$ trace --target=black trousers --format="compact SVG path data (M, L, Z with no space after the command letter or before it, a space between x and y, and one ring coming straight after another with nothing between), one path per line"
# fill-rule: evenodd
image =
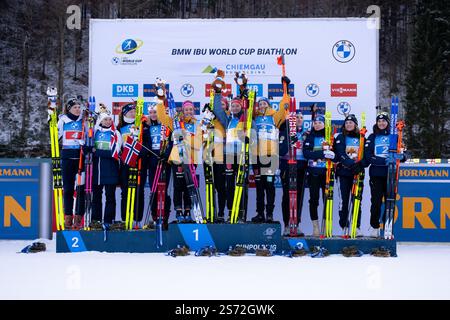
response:
M135 199L138 198L138 210L135 214L134 221L141 221L143 216L144 206L144 190L145 184L147 177L147 173L148 159L142 159L140 175L140 185L137 190ZM119 178L121 189L121 215L122 221L126 221L126 212L128 192L128 187L129 171L130 167L126 165L123 165L120 170L120 174Z
M283 221L286 227L289 223L290 214L289 211L289 174L288 161L284 159L280 159L280 174L282 185L283 192L282 199L282 209ZM297 161L297 175L296 179L297 185L297 220L299 224L301 221L301 215L303 206L302 191L303 193L305 188L306 182L306 161Z
M237 164L225 164L226 188L227 191L226 196L227 200L226 203L230 216L233 206L234 196L236 183L236 179L239 165ZM246 208L243 208L244 204L248 201L248 192L243 192L239 206L241 210L239 210L239 214L238 218L243 218L242 214L242 208L245 212Z
M173 183L174 191L173 195L173 199L175 210L191 210L191 199L189 193L187 189L186 180L184 172L183 166L179 165L172 165L172 170L174 178Z
M215 163L214 162L213 167L214 187L217 193L218 212L217 210L217 212L219 217L224 217L224 212L227 199L226 179L225 172L225 164L219 164Z
M261 169L260 165L253 164L252 166L255 177L256 193L256 211L258 215L264 216L265 208L267 215L273 216L275 197L275 187L274 182L275 178L274 175L261 175Z
M351 193L353 185L353 176L339 176L340 199L339 208L339 224L341 228L350 227L348 224L349 218L349 214L351 215L354 213L352 212L349 213L349 201L351 197ZM361 216L361 207L360 205L357 223L357 227L360 228Z
M380 228L380 219L381 209L383 198L386 199L387 187L387 177L379 176L381 177L375 176L370 177L371 201L371 206L370 213L371 211L370 223L373 228ZM385 218L383 215L383 222Z
M163 219L166 223L168 220L170 215L171 199L168 193L168 187L170 183L171 172L171 168L166 162L162 168L161 175L165 174L164 175L166 185L165 190L165 202L164 215ZM150 190L154 182L158 161L150 161L149 169L148 170L149 176L149 180ZM151 205L151 214L154 221L156 221L157 217L157 212L158 196L156 191L153 201Z
M111 224L115 220L116 210L116 200L115 196L116 186L115 184L113 185L93 185L93 196L92 219L94 221L102 221L102 202L103 188L105 191L106 199L104 213L104 223Z
M79 159L62 159L62 171L63 189L64 211L65 215L72 215L74 212L73 208L74 202L74 198L73 200L75 185L76 177L78 170L79 163ZM77 202L80 202L79 208L79 212L75 212L76 215L84 215L85 209L85 190L84 185L80 187L80 191L77 195Z
M310 216L311 220L318 220L318 207L319 203L320 189L322 190L322 199L324 199L325 193L324 195L325 190L326 176L325 172L321 173L308 173L309 180L309 184L310 198L309 202Z

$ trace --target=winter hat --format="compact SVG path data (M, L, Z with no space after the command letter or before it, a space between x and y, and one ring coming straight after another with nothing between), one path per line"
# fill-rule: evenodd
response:
M268 105L270 108L270 103L268 98L264 97L262 97L258 99L258 105L261 101L265 101Z
M189 106L195 107L192 101L188 100L187 100L183 102L182 107L183 108Z
M317 114L314 120L315 121L321 122L325 123L325 119L323 115L318 114L318 116Z
M76 105L80 105L81 106L80 102L76 99L78 98L73 97L68 100L66 104L66 109L68 113L72 107Z
M242 100L238 98L234 98L233 100L232 98L231 105L234 103L236 103L239 104L242 108L243 104Z
M99 114L97 122L98 125L100 125L103 120L107 118L111 118L112 119L111 113L108 110L107 112L103 112Z
M125 105L122 108L122 115L124 116L130 111L134 109L136 109L136 105L133 103L129 103Z
M356 116L354 114L351 114L347 115L344 121L344 123L347 121L352 121L354 122L356 126L358 126L358 122Z
M381 112L381 113L377 115L376 120L377 121L382 119L388 122L389 124L390 120L389 115L385 112Z

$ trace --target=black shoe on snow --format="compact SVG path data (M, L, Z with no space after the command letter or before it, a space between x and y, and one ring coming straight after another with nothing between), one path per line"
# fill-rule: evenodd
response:
M231 246L227 252L227 255L232 256L242 256L246 254L247 250L245 248L236 246L233 249Z
M21 250L21 253L35 253L39 252L46 251L46 244L41 242L35 242L30 245L26 246L25 248Z
M256 223L264 223L265 221L265 219L263 215L257 214L259 215L257 215L251 219L251 222Z

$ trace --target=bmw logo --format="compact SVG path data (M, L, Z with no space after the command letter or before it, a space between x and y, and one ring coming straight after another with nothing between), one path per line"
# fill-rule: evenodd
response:
M311 83L306 86L306 92L308 96L313 97L317 96L319 92L319 86L317 84Z
M334 45L332 50L333 56L337 61L342 63L346 63L350 61L354 58L355 54L355 48L353 44L349 41L345 40L341 40L337 42Z
M347 114L351 111L351 107L349 103L347 102L340 102L337 106L337 110L339 114L343 115Z
M185 97L189 97L193 95L194 91L194 89L192 85L190 84L184 84L181 88L180 90L181 94Z
M113 57L111 61L113 65L118 65L120 61L121 60L117 57Z

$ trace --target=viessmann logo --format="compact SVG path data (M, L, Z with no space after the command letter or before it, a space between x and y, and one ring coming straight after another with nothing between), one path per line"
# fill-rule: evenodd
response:
M334 97L356 97L357 95L357 84L331 84L331 96Z

